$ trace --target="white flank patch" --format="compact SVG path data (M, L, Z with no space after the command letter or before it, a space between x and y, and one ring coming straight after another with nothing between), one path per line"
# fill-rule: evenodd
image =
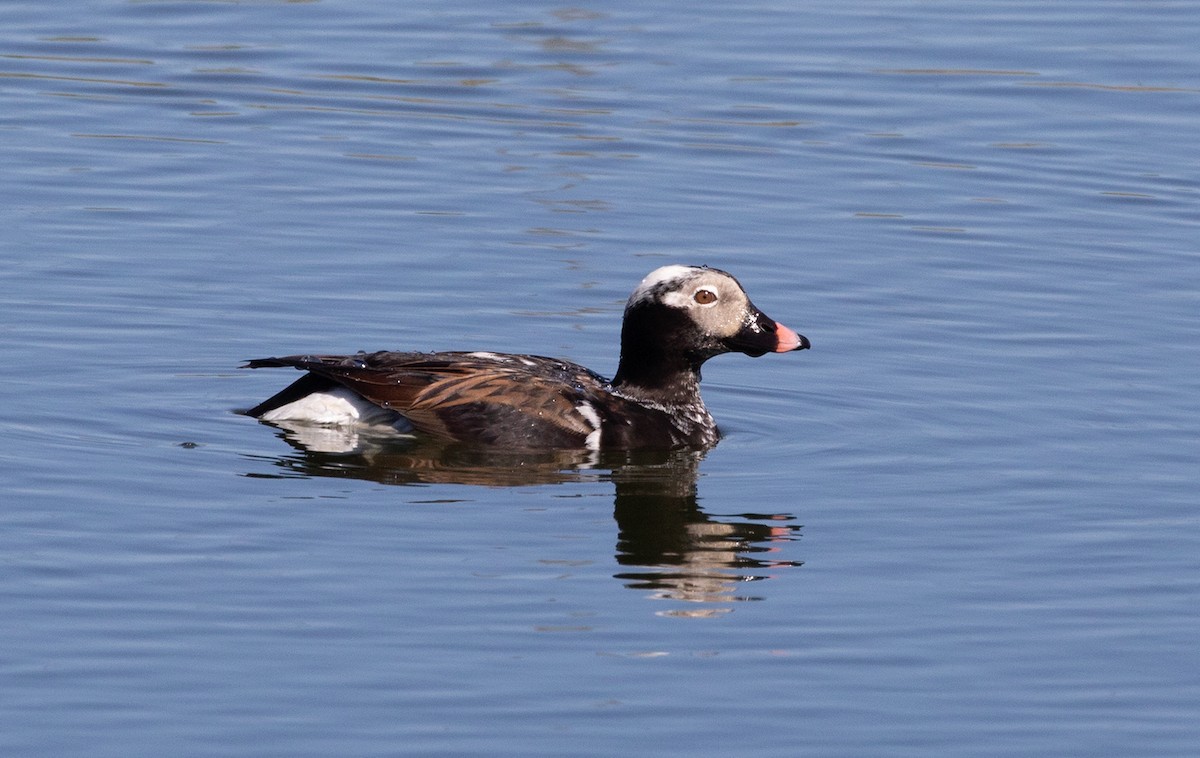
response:
M477 351L468 353L469 356L488 360L505 361L506 357L493 352L483 351Z
M263 414L260 419L269 422L280 422L287 421L318 425L389 424L396 420L396 413L373 404L348 389L337 388L326 392L317 392Z
M591 450L598 450L600 446L601 430L601 420L595 408L588 402L583 402L576 406L576 411L588 421L593 428L592 432L588 434L585 440L585 447Z

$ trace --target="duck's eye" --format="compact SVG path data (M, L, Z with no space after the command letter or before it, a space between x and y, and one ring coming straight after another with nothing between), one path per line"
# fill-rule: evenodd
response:
M713 291L706 289L698 289L693 296L694 301L702 305L711 304L717 300L717 296Z

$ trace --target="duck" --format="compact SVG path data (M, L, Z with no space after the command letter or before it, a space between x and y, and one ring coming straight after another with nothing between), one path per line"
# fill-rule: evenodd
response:
M588 450L710 448L720 439L720 431L700 396L701 366L712 357L735 351L752 357L810 349L809 339L767 316L751 302L740 282L728 272L707 266L667 265L650 272L633 290L624 308L618 367L611 379L569 361L537 355L486 352L360 352L350 355L297 355L247 360L243 369L291 367L306 373L276 394L242 413L274 425L360 426L389 427L405 433L424 434L449 442L517 449L575 448Z

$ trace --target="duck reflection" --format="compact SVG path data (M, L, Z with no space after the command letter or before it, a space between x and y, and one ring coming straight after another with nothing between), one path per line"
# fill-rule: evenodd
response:
M610 476L615 485L615 516L618 526L616 562L631 569L615 574L630 588L651 590L659 597L708 603L763 599L742 589L743 584L770 578L773 571L802 564L777 557L783 543L798 539L799 527L788 514L765 514L743 513L718 518L704 512L697 502L697 469L703 454L691 451L677 451L660 455L661 461L645 461L613 467Z
M375 438L360 432L279 424L281 435L296 451L291 455L270 459L277 472L250 476L314 476L364 479L385 484L447 483L505 487L610 480L615 488L614 513L617 524L616 561L622 570L613 575L629 588L648 591L658 598L709 604L764 599L744 589L748 584L771 578L778 571L803 564L778 557L785 543L798 539L800 527L789 514L757 513L751 508L715 517L699 507L697 485L698 469L705 452L688 450L599 452L582 450L508 451L468 446L421 437L397 438L394 434ZM711 615L719 611L700 606L695 610L672 611L669 615Z

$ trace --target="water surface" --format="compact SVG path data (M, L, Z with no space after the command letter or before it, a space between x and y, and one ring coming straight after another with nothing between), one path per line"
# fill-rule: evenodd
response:
M0 750L9 755L696 755L1191 755L1198 740L1196 418L1200 418L1199 185L1200 21L1187 3L699 3L680 10L543 4L106 2L10 3L0 10L0 146L6 178L0 188L0 472ZM645 272L667 262L708 263L734 272L763 311L812 338L814 349L796 355L716 358L705 369L705 397L727 437L705 456L507 459L388 446L364 455L319 454L236 412L275 392L293 373L237 370L246 357L369 349L482 349L558 355L611 375L623 301Z

